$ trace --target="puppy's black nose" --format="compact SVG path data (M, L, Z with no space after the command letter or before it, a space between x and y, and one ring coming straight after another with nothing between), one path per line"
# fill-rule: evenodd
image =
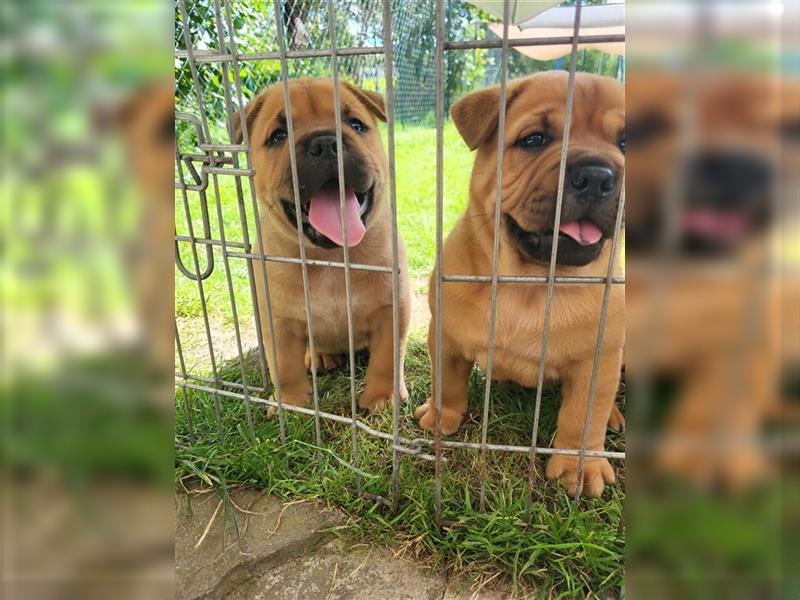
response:
M688 182L691 186L692 196L706 204L730 207L761 201L768 196L772 175L770 164L766 158L754 154L731 150L708 150L691 158L688 167Z
M600 164L593 163L575 165L570 170L568 177L568 184L578 197L587 201L600 200L606 200L616 192L616 179L613 171L610 167Z
M320 135L311 139L308 144L308 154L313 157L318 158L330 158L335 157L337 153L336 142L336 137L332 135Z

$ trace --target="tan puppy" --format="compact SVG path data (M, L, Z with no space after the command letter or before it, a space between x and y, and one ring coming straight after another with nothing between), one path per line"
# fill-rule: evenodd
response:
M544 72L508 84L501 210L499 273L505 275L547 275L552 241L567 84L567 72ZM612 79L581 73L577 74L557 261L559 275L606 275L624 163L624 99L622 86ZM469 206L445 242L443 261L444 274L491 275L495 192L499 88L493 87L469 95L452 106L452 118L469 148L478 150L471 178ZM555 286L545 377L547 382L561 382L563 394L554 447L580 449L603 291L603 285L564 284ZM446 283L443 288L442 334L442 433L452 435L459 427L465 414L468 377L474 362L486 367L490 304L490 283ZM496 337L493 377L533 387L537 384L546 291L546 285L508 284L498 286ZM588 448L601 451L619 382L623 340L623 288L613 286L588 439ZM584 492L596 496L616 477L606 458L586 458L584 474ZM559 478L571 493L577 486L578 457L552 455L546 468L548 478ZM434 430L433 398L416 410L422 428ZM434 357L433 320L429 332L429 352ZM431 279L429 302L434 303L434 283Z
M115 129L123 142L131 174L138 191L137 197L139 214L136 232L125 255L125 265L135 304L136 315L143 332L143 350L148 367L152 368L164 385L158 394L171 409L174 400L173 377L175 363L174 318L174 295L169 284L174 278L174 267L175 119L174 81L170 80L153 82L139 89L120 106L97 113L98 124Z
M628 130L634 150L629 154L626 209L628 354L625 367L633 390L638 390L637 380L647 377L671 383L674 393L655 395L654 406L664 413L663 424L655 431L640 431L649 441L658 440L653 458L657 467L701 485L744 486L764 478L773 468L758 439L777 401L781 321L781 291L769 266L772 260L775 212L782 198L773 196L780 181L780 82L774 76L731 72L695 79L682 74L650 72L638 74L628 80ZM671 250L667 252L663 241L669 232L673 237ZM798 300L796 295L782 298L787 307ZM657 473L648 462L646 474Z
M384 101L378 93L366 92L346 83L340 84L340 93L346 204L344 216L340 212L333 87L331 79L300 79L289 82L302 216L303 241L307 259L343 262L342 220L347 220L350 262L392 267L390 208L386 192L388 164L375 119L385 120ZM266 89L246 106L246 119L260 207L260 225L265 254L300 258L283 88L281 83ZM267 267L277 356L273 356L261 264L255 266L261 324L271 372L278 376L283 403L299 406L307 401L312 388L306 370L310 358L307 353L308 337L301 265L269 261ZM369 348L370 356L365 386L358 405L369 410L378 409L393 401L393 354L392 279L389 273L351 270L354 348ZM344 269L308 265L308 273L315 349L318 369L339 363L337 355L348 351L347 306ZM400 241L400 394L403 401L407 396L402 371L409 317L410 297L404 247Z

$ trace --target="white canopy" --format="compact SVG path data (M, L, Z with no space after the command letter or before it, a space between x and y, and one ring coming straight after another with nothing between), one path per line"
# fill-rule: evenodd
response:
M558 7L559 2L531 0L510 0L509 10L511 15L508 39L569 37L573 34L575 11L575 7ZM625 7L623 3L582 6L579 36L625 35ZM514 49L537 60L549 60L568 54L572 48L570 44L544 46L523 46ZM579 49L590 48L618 55L625 55L625 42L579 44ZM503 7L503 0L472 0L473 4L502 19ZM500 38L504 32L502 24L495 23L488 26Z
M510 25L518 25L533 18L541 13L559 5L562 1L540 0L509 0ZM499 19L503 20L504 0L470 0L470 3L488 12Z

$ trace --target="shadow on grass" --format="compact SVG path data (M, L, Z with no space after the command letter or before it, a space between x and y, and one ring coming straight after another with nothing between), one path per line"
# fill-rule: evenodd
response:
M352 518L337 533L384 542L433 566L481 581L498 574L517 591L534 589L548 598L555 590L569 597L616 597L622 588L624 540L618 532L623 494L621 483L609 488L601 499L573 502L559 485L543 479L545 457L536 457L532 493L528 494L529 459L527 454L487 452L485 458L485 507L480 511L482 460L479 450L445 450L442 471L442 516L445 527L438 529L434 521L434 464L417 456L399 455L397 510L354 494L357 478L364 493L389 499L392 492L392 444L359 431L355 455L350 425L321 420L322 451L316 445L314 416L285 414L286 443L282 445L277 416L268 416L264 405L251 404L254 438L248 430L244 403L220 396L222 438L218 436L213 395L188 390L186 400L191 412L192 434L179 390L176 405L176 480L200 479L207 484L223 487L233 483L253 486L278 496L316 498L341 508ZM490 443L530 445L533 424L533 391L510 384L494 383L487 438ZM414 408L427 399L430 383L429 364L424 341L411 339L408 347L406 377L411 399L400 409L400 435L407 438L429 437L413 419ZM318 377L320 410L350 416L350 369L346 366ZM469 407L464 426L453 439L480 443L485 378L477 368L471 375ZM546 390L542 401L538 445L551 444L560 398L558 390ZM372 428L392 433L392 410L359 417ZM252 385L262 385L258 360L252 354L244 375ZM238 361L220 366L220 377L229 381L242 381ZM356 394L361 393L366 367L366 354L356 356ZM609 433L609 449L624 450L622 437Z

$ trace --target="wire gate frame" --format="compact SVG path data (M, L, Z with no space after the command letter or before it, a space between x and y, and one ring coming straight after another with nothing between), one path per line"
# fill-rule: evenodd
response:
M319 461L323 459L321 419L351 426L355 492L395 508L399 499L399 460L401 454L434 461L435 520L441 526L441 485L443 450L468 449L480 452L480 508L485 509L486 452L526 453L529 457L529 492L533 489L536 454L579 456L577 499L581 492L585 457L625 458L625 452L587 450L588 431L612 285L625 284L625 278L613 275L624 208L624 185L617 212L607 276L555 276L558 236L554 236L547 276L506 276L498 274L500 205L502 194L503 143L498 144L492 265L491 277L442 273L443 220L444 58L447 50L500 48L501 54L498 141L502 141L506 112L509 47L571 43L567 96L554 229L560 224L578 48L580 43L624 41L624 35L579 36L581 1L576 2L572 37L508 39L509 0L503 2L503 37L499 40L447 41L445 34L445 0L436 0L435 22L436 118L436 243L434 321L434 374L435 432L433 438L407 438L399 434L399 402L393 403L392 433L377 430L357 417L351 275L352 269L392 274L394 395L399 399L400 365L399 321L400 271L396 189L392 25L391 0L382 0L383 46L338 49L335 26L336 16L334 0L326 0L330 49L287 51L282 19L275 18L278 52L239 54L236 45L230 1L214 0L213 8L220 51L193 50L186 1L179 0L178 7L183 27L185 50L175 50L176 57L187 59L200 117L179 112L175 118L192 122L202 154L181 153L176 144L176 171L189 235L175 235L176 264L180 272L197 283L211 370L211 378L188 373L176 320L175 331L179 370L176 374L176 387L180 387L188 416L188 389L213 395L218 436L222 437L220 397L244 401L249 434L254 437L251 405L255 403L277 409L281 444L286 444L285 411L313 416ZM347 224L343 219L343 262L307 259L304 248L292 111L289 92L288 60L317 57L330 59L333 81L340 208L344 213L345 193L344 187L338 56L384 55L389 173L387 194L391 209L391 267L350 263ZM561 449L537 446L543 380L555 284L589 284L604 286L581 448ZM239 62L243 61L280 60L300 258L265 255L261 232ZM494 444L487 441L497 304L497 285L502 283L547 285L544 321L531 441L529 446ZM480 443L444 440L441 434L441 343L442 285L451 282L490 283L491 297L486 377ZM311 368L313 408L283 405L278 377L268 369L255 282L257 262L264 284L266 317L273 356L277 355L266 262L292 263L301 265ZM349 349L350 417L320 410L308 266L344 269ZM214 247L220 248L233 320L241 382L223 380L219 377L203 283L214 270ZM242 143L213 144L202 98L197 65L202 63L220 63L226 114L238 114L242 128ZM245 357L229 259L233 258L246 260L263 386L248 384L245 375ZM358 433L392 442L391 498L387 499L361 491ZM226 241L218 176L234 176L243 242ZM249 179L251 209L256 223L256 252L250 240L241 178ZM188 194L190 190L199 193L204 236L195 235ZM206 194L210 181L213 187L220 239L212 239ZM178 244L190 244L193 270L184 265ZM268 372L273 377L274 397L262 398L267 393ZM206 269L201 269L198 245L206 250ZM280 0L271 2L276 16L281 14ZM238 106L234 107L230 82L232 77ZM245 154L244 169L239 165L239 151ZM188 171L193 183L185 183L184 168ZM190 415L187 422L191 436L194 432ZM229 138L235 140L229 123ZM199 173L193 163L201 163Z

